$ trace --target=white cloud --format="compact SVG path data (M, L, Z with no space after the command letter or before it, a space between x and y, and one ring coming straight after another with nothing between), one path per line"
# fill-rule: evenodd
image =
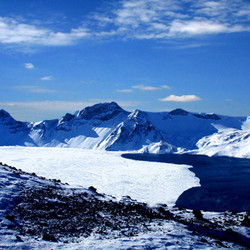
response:
M161 101L168 102L191 102L203 100L201 98L195 95L186 95L178 96L174 95L170 95L165 98L159 100Z
M163 85L159 87L151 86L146 86L141 84L139 85L133 85L132 87L133 89L137 89L145 91L153 91L163 89L170 89L172 88L167 85Z
M33 69L34 67L35 66L31 63L25 63L25 68L28 69Z
M131 89L119 89L115 91L117 92L126 93L130 93L134 91Z
M57 46L65 45L69 45L78 40L89 36L88 30L84 27L80 27L76 29L71 29L70 32L57 32L50 29L41 27L30 24L21 23L12 18L0 17L0 43L7 44L34 45Z
M102 14L103 15L100 15L96 13L97 14L92 15L92 18L97 21L99 22L97 23L101 26L105 26L105 25L113 22L114 21L110 18Z
M225 0L217 1L203 0L199 1L185 0L140 0L136 1L132 0L122 0L120 6L120 7L107 14L110 22L113 22L113 29L112 31L114 35L132 39L163 39L167 40L175 38L181 38L214 34L235 32L250 31L250 5L248 2L241 0Z
M239 32L244 30L243 26L238 25L232 26L227 26L227 24L216 23L208 20L196 20L188 21L176 20L172 22L172 23L169 30L168 36L176 37L179 36L192 36L209 34L224 33Z
M65 30L63 26L60 31L44 26L41 22L37 24L25 21L20 22L12 18L4 17L0 17L0 43L8 45L33 46L33 45L52 46L58 46L71 45L83 39L105 38L128 39L142 39L167 40L179 38L194 37L215 34L250 31L250 5L249 1L239 0L222 0L220 1L206 0L195 1L191 0L118 0L109 5L105 2L108 6L101 11L97 11L85 19L84 25L80 24L78 27Z
M132 88L141 90L146 91L151 91L158 90L161 88L152 86L139 85L135 85L133 86L132 87Z
M161 88L165 89L169 89L170 91L171 87L167 85L162 85Z
M46 93L52 93L56 91L50 89L44 88L34 85L20 85L18 86L14 86L13 89L14 89L27 92L32 93L41 93L39 94Z
M46 76L39 78L44 81L49 81L53 79L53 77L51 76Z
M229 2L227 1L223 1L223 0L219 2L213 1L209 1L209 0L207 1L197 1L194 5L195 8L196 6L196 12L202 14L209 16L215 17L216 16L220 15L222 12L227 13L227 11L228 11L226 2Z
M238 10L238 13L237 11L236 16L242 16L240 17L244 16L248 18L250 21L250 6L247 7L249 8L243 9Z
M187 44L183 43L185 44L178 44L174 45L175 50L176 49L181 49L179 50L186 49L198 48L206 46L210 46L212 44L206 43L185 43Z

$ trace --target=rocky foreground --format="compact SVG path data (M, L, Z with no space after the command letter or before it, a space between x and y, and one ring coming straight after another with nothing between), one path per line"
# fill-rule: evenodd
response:
M138 202L132 199L128 196L119 201L113 197L98 193L94 187L89 187L89 189L77 188L71 188L68 184L63 184L58 180L47 180L42 177L38 177L35 173L29 174L5 164L1 164L1 184L5 194L1 193L0 208L1 227L0 238L11 238L14 246L17 242L22 243L27 241L27 237L37 241L42 241L69 244L73 242L79 242L92 237L107 239L116 239L125 238L129 241L140 235L163 230L164 223L173 223L170 225L184 226L194 240L193 244L197 247L221 247L250 248L249 230L250 222L248 213L244 212L238 213L234 211L227 211L224 213L210 213L197 210L192 211L181 208L177 208L169 210L167 206L162 204L157 207L151 208L147 204ZM16 238L10 237L10 234L15 235Z

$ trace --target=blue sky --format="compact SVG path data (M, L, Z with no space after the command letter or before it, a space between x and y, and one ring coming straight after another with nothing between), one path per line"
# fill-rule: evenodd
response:
M150 111L169 111L177 107L196 112L213 112L226 115L241 116L250 115L250 6L250 2L241 0L226 0L216 1L202 0L198 1L182 0L112 0L108 1L92 0L35 0L14 0L8 1L0 0L0 107L8 111L17 119L35 121L60 117L67 112L73 112L98 102L115 101L127 110L140 109Z

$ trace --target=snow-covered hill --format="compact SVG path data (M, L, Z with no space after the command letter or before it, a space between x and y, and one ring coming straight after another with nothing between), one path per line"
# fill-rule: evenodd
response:
M207 136L201 139L197 142L198 149L196 150L190 151L194 153L204 154L209 156L220 155L225 155L229 156L238 157L248 158L250 157L249 153L250 149L250 134L249 130L247 131L229 129L229 130L220 131L209 136Z
M188 112L181 109L177 109L170 112L160 112L156 113L137 110L130 112L125 111L114 102L109 103L103 103L88 107L74 114L67 114L60 119L48 120L35 123L29 123L17 121L13 118L4 110L0 110L0 146L12 145L54 147L67 147L97 149L104 149L114 151L140 150L142 152L160 153L183 152L203 153L209 155L226 155L242 157L250 157L250 119L245 117L231 117L212 114L201 114Z

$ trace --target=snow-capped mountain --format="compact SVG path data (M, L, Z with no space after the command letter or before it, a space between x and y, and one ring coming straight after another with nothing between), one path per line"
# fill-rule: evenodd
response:
M28 126L28 123L17 121L7 112L4 110L0 110L0 145L3 146L20 145L22 146L31 144L34 145L34 143L32 139L29 137L30 129Z
M103 103L88 107L74 114L67 114L60 119L48 120L35 123L30 123L17 121L13 118L4 110L0 110L0 146L9 145L59 147L69 147L114 150L139 150L142 152L163 153L170 152L185 152L202 153L210 155L221 154L242 157L250 157L250 117L231 117L218 115L214 114L192 113L181 109L177 109L170 112L147 112L136 110L129 112L124 110L114 102L109 103Z

